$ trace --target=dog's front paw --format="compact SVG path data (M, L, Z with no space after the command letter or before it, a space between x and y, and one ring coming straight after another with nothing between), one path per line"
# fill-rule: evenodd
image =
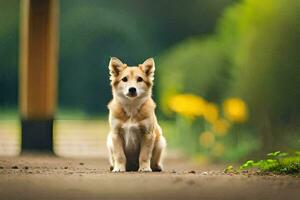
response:
M115 168L111 171L115 173L121 172L125 172L125 170L117 168Z
M152 169L149 167L140 167L138 171L141 172L152 172Z
M125 172L126 171L125 168L115 167L114 167L112 171L112 172L116 173L121 172Z

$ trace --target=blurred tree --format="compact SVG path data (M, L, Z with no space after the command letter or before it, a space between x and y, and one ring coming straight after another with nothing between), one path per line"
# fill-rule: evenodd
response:
M262 146L264 151L273 150L280 145L291 144L287 141L293 133L295 138L299 137L300 109L300 92L299 88L300 82L300 59L299 55L300 49L300 2L296 0L289 0L284 2L280 0L244 0L227 9L218 24L215 35L205 38L187 40L165 52L159 59L161 68L157 70L162 78L159 82L160 101L164 110L166 110L169 97L176 93L192 93L202 96L211 101L219 102L229 96L237 96L245 100L249 106L250 114L249 125L260 133Z
M263 145L266 151L280 143L282 143L283 133L287 134L286 128L290 126L294 128L299 124L300 114L300 92L299 88L300 84L300 59L299 55L300 49L300 2L296 0L289 0L285 1L277 0L267 0L263 1L255 0L246 0L227 10L224 17L220 23L220 37L225 48L230 50L228 54L231 58L233 66L233 72L232 90L230 94L240 96L246 100L250 107L252 124L261 131Z

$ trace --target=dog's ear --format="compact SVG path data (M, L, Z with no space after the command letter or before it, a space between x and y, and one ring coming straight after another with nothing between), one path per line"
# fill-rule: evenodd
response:
M153 58L148 58L148 59L144 61L144 63L139 65L139 66L144 73L152 80L154 79L155 63Z
M117 58L115 57L111 57L109 64L109 68L110 74L111 76L115 76L115 77L119 75L121 71L122 71L128 66L125 64Z

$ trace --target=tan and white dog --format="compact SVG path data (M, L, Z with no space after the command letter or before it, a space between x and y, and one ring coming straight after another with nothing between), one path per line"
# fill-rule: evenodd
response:
M162 153L166 146L166 141L162 134L162 130L158 124L155 112L155 104L151 97L154 77L155 66L154 59L152 58L147 59L144 63L137 66L129 67L118 59L114 57L112 57L109 63L110 78L111 82L113 98L108 105L109 113L110 132L107 138L107 145L109 152L109 158L111 166L111 170L114 172L133 171L140 171L145 172L162 170Z

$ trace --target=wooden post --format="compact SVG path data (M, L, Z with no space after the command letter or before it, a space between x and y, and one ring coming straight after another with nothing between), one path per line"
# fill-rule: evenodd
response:
M53 123L56 105L57 89L57 44L58 16L58 0L21 0L20 41L20 67L19 96L20 112L22 124L22 150L38 150L53 151Z

